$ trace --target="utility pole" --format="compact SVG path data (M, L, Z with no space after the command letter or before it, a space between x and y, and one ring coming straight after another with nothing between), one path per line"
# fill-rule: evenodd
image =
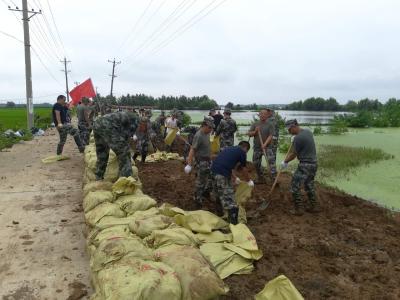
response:
M69 103L69 95L68 78L68 73L71 71L67 69L67 64L71 62L72 61L68 61L64 56L64 60L60 61L60 62L64 64L64 70L62 70L60 71L65 73L66 87L67 100Z
M23 18L22 17L23 23L24 37L25 59L25 65L26 85L27 117L27 126L29 131L34 125L33 97L32 88L32 77L31 58L30 47L31 49L30 41L29 26L29 22L30 18L31 18L37 14L41 14L41 10L37 11L32 10L28 12L28 7L27 0L22 0L22 11L17 6L13 10L9 5L8 10L13 11L22 12Z
M111 86L110 95L112 98L113 94L113 90L114 78L118 76L115 75L115 66L122 63L120 62L122 61L116 62L115 59L114 57L113 61L108 60L108 62L113 64L112 71L112 75L108 75L111 76Z

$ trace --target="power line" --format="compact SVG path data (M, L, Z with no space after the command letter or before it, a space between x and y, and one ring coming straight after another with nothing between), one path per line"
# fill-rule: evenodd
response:
M1 30L0 29L0 33L17 41L23 44L24 42L20 39L19 39L16 37Z
M173 19L172 22L170 20L178 13L180 9L184 8L186 5L187 0L183 0L165 20L158 26L146 40L130 54L123 60L125 60L130 57L133 56L137 56L136 52L141 52L145 49L147 45L151 44L153 40L163 33L167 29L174 23L175 23L177 19L192 6L196 1L196 0L193 1L183 12L179 14L177 18Z
M203 9L191 19L187 22L179 29L174 32L170 37L165 40L157 45L153 50L151 54L154 54L158 52L162 49L169 45L172 42L182 35L188 30L203 19L220 6L225 2L228 0L223 0L212 8L207 12L203 15L200 14L207 10L210 6L216 2L217 2L217 0L213 0L212 2ZM199 17L196 19L194 18Z
M62 85L49 69L44 63L35 49L36 48L31 47L31 48L33 51L33 52L39 61L47 72L52 78L53 79L62 87Z
M140 22L146 14L147 12L154 0L151 0L136 22L132 29L125 39L118 48L117 51L119 51L125 44L136 31Z
M61 38L61 36L56 23L55 20L54 16L49 0L46 0L50 11L54 26L55 26L56 32L58 36L60 42L63 50L64 50L64 54L66 54L65 48ZM39 1L41 0L37 0Z
M225 2L228 0L223 0L219 3L210 9L209 9L213 4L217 2L217 0L213 0L190 19L181 26L165 39L154 47L151 52L146 55L152 54L156 54L167 46L204 18L207 16ZM126 69L120 73L125 73L131 66L139 61L138 59L132 63L128 65ZM137 55L133 58L136 58L140 55Z
M38 32L42 42L41 44L42 46L46 46L48 47L43 47L48 55L50 57L56 60L59 60L57 53L55 52L53 47L51 46L49 41L45 36L41 29L39 27L39 23L35 21L35 19L34 18L32 29L35 29L36 26L37 32ZM38 42L38 37L39 36L35 35L34 30L31 30L32 34L33 32L37 39ZM50 49L50 51L46 50L49 49ZM54 51L51 51L52 50Z

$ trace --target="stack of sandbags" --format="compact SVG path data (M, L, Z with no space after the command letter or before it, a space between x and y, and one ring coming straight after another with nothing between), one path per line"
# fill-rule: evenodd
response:
M140 179L132 177L122 177L117 180L94 181L87 177L83 190L84 196L83 205L88 232L87 241L90 258L91 275L95 293L92 298L98 300L121 299L194 299L215 299L226 294L228 290L222 279L232 274L243 274L252 271L253 261L261 256L254 238L245 225L230 226L222 219L207 211L185 211L167 204L157 207L154 199L142 192ZM87 165L94 166L92 153L88 149L85 161Z
M85 156L84 154L85 165L84 178L83 183L87 183L95 180L96 163L97 159L96 150L94 144L90 144L85 147ZM114 182L118 179L119 169L118 160L114 152L110 150L108 163L106 171L104 175L104 181ZM138 179L138 171L137 167L133 165L132 168L134 178Z

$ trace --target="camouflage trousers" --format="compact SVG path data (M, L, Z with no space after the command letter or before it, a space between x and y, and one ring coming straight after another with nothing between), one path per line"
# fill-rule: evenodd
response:
M225 210L229 210L233 208L237 208L237 205L234 199L234 194L235 194L231 178L228 178L224 176L218 174L214 174L216 175L213 175L213 188L216 198L216 202L220 201L220 202Z
M133 175L132 171L132 167L130 153L130 148L128 138L123 137L116 132L110 134L106 134L100 129L94 128L94 136L96 148L97 161L96 164L96 179L100 180L104 178L104 175L106 170L109 157L109 152L111 148L114 151L117 157L119 165L119 177L128 177Z
M220 150L221 152L224 148L229 147L234 145L234 140L233 136L232 138L223 138L221 135L220 146Z
M212 182L211 173L210 169L211 163L210 161L196 161L196 170L195 191L194 199L196 203L197 204L201 205L202 204L204 199L204 195L211 192L212 188Z
M274 180L276 177L277 172L276 165L276 151L274 155L274 151L272 147L267 147L266 152L271 178ZM255 149L253 153L253 163L256 169L257 174L258 178L263 178L264 174L262 166L262 159L264 155L264 152L260 149Z
M91 130L87 124L81 123L79 124L78 125L79 132L80 138L81 140L84 145L88 145L89 143L90 138Z
M317 163L299 163L297 170L294 173L292 178L291 189L292 194L294 203L296 207L303 207L303 203L301 193L301 187L304 183L304 188L306 192L311 206L315 206L317 202L315 194L314 181L317 170Z
M135 160L137 156L140 155L142 159L142 162L145 162L146 157L148 153L149 139L140 139L137 141L135 154L134 157Z
M57 155L61 155L63 151L63 148L66 142L68 134L70 134L74 139L76 144L81 152L83 152L84 148L84 146L80 138L78 130L70 124L66 124L61 127L62 128L57 127L60 139L57 148Z

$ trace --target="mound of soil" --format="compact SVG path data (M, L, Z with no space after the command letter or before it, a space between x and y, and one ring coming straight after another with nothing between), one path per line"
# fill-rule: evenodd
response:
M290 175L284 174L279 185L272 197L273 203L258 218L250 218L248 224L264 254L263 258L255 264L256 268L251 275L230 276L226 281L230 288L229 295L224 299L250 299L263 288L266 282L281 274L286 275L294 284L306 299L400 299L400 224L399 215L365 201L322 186L317 186L317 194L321 202L322 212L315 214L306 214L300 217L291 215L289 211L292 207L291 196L289 192ZM144 192L157 199L160 203L167 202L188 210L193 209L194 175L186 175L183 171L183 163L176 161L139 165L140 175L143 185ZM246 209L249 217L253 214L260 202L270 191L271 183L256 185L253 200L249 202ZM214 202L210 199L203 208L214 212Z

